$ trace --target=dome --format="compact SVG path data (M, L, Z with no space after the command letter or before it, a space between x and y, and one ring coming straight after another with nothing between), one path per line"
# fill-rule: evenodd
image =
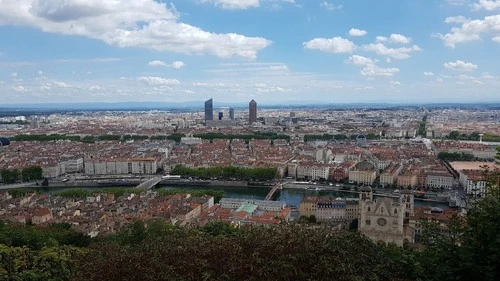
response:
M10 141L6 138L4 137L0 137L0 146L6 146L10 145Z

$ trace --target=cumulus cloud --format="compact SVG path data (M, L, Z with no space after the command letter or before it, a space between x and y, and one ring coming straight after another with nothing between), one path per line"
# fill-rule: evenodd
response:
M434 73L432 72L424 72L423 74L426 76L434 76Z
M376 41L379 42L397 43L400 44L408 44L411 42L411 38L405 36L400 34L391 34L389 37L379 36L376 37Z
M452 27L449 33L443 34L440 33L432 35L442 40L445 45L451 48L455 48L456 44L469 42L476 41L480 40L482 35L497 34L500 32L500 26L499 28L500 18L500 14L497 15L487 16L482 19L477 19L473 20L462 17L454 17L448 18L444 21L448 23L462 24L457 27ZM493 41L498 42L493 39L497 37L492 37Z
M186 64L184 62L180 61L174 61L170 66L175 69L179 69L183 68Z
M351 28L349 31L349 35L352 36L365 36L368 32L366 30L362 30L354 28Z
M500 10L500 0L479 0L479 2L474 4L473 6L475 10L485 10L489 11Z
M159 60L155 60L148 62L148 65L151 66L164 66L168 65L164 62Z
M335 53L350 53L354 51L356 47L354 43L347 39L340 37L335 37L333 38L315 38L307 42L303 43L304 47L308 49L316 49L324 52Z
M12 87L12 90L16 92L24 92L26 91L25 87L21 85L17 85L17 86Z
M186 65L184 62L180 61L175 61L170 64L167 63L163 61L158 60L154 60L147 63L149 64L147 65L155 67L156 66L162 66L171 67L175 69L180 69Z
M421 49L421 48L416 45L414 45L410 47L404 47L394 48L388 47L382 43L378 42L380 43L373 43L366 45L363 46L364 50L369 51L375 52L376 54L388 57L395 59L405 59L409 58L411 53L422 50Z
M64 82L60 81L54 81L53 84L58 87L63 88L67 88L71 87L70 85Z
M334 10L338 10L342 9L342 5L338 5L338 6L332 3L325 1L324 1L320 3L320 7L325 9L328 10L332 11Z
M241 10L251 8L259 7L261 5L260 4L259 0L198 0L202 3L210 3L220 7L224 9L235 10Z
M479 67L476 65L471 63L465 62L461 60L457 60L456 62L450 62L444 63L444 67L451 70L458 71L473 71L477 69Z
M179 85L180 83L180 81L176 79L171 79L154 76L145 76L141 77L138 77L138 80L146 83L151 86L166 86Z
M179 21L179 15L174 7L151 0L132 0L112 1L90 0L85 1L77 0L19 0L15 1L2 1L2 9L0 9L0 25L10 25L27 26L39 29L45 32L82 36L103 41L110 45L121 47L138 47L162 51L167 51L188 54L203 55L208 54L223 58L233 57L237 56L250 59L254 59L259 51L271 44L269 40L259 37L250 37L233 33L222 34L205 31L199 28Z
M352 55L344 62L356 65L362 67L361 71L360 71L363 76L384 76L389 77L399 72L399 68L383 68L376 65L377 61L370 58L365 57L357 55Z

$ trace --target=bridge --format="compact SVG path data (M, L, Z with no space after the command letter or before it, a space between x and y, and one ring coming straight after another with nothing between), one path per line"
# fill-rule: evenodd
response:
M136 186L136 188L147 189L151 189L159 183L161 182L162 178L160 177L153 177L143 182Z
M265 198L266 201L272 200L271 199L274 194L278 189L282 189L282 184L281 182L277 182L276 184L270 191Z

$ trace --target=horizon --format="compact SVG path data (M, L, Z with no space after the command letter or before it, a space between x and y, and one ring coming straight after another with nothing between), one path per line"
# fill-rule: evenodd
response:
M261 104L332 104L373 103L404 104L500 102L500 71L495 58L500 48L500 33L496 24L500 19L500 1L496 0L386 1L382 3L358 0L258 0L244 1L222 0L172 0L167 3L153 0L87 1L49 1L42 4L37 0L17 0L3 3L0 13L0 35L8 39L0 48L0 89L3 105L141 102L188 103L203 101L210 97L228 104L238 104L254 99Z

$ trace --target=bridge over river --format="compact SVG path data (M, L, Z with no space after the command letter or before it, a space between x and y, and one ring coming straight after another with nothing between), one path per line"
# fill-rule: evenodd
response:
M147 189L151 189L159 183L161 182L162 178L163 177L153 177L143 182L136 186L136 188L139 188L147 190Z

